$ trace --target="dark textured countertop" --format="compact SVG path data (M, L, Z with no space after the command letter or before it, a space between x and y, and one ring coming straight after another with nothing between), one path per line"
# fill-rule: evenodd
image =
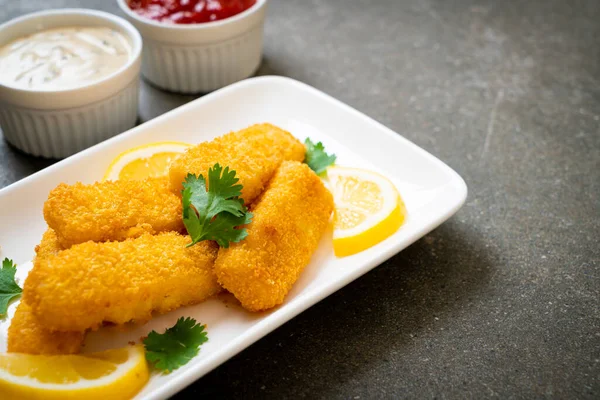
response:
M518 398L600 398L600 105L600 1L518 0L271 0L266 30L265 57L260 73L290 76L319 88L375 118L442 159L463 176L469 187L468 201L455 217L392 259L284 325L185 390L184 395L245 398ZM0 22L45 7L84 6L119 13L114 0L0 0ZM51 164L17 152L0 142L0 188ZM144 84L139 115L145 121L193 99L161 92Z

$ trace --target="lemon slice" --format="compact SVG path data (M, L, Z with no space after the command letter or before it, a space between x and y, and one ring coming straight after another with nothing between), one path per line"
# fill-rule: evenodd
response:
M328 177L335 203L333 243L335 255L339 257L347 256L360 252L377 244L396 232L403 223L406 215L406 208L394 184L384 177L374 172L359 169L340 167L330 167L327 171Z
M82 355L34 355L15 353L0 354L0 399L79 399L91 400L98 399L127 399L133 397L145 384L149 378L149 373L143 346L138 345L114 350Z
M110 165L104 177L104 180L116 180L120 179L139 180L152 177L161 177L167 175L170 164L182 153L192 145L179 142L159 142L133 148L119 155Z

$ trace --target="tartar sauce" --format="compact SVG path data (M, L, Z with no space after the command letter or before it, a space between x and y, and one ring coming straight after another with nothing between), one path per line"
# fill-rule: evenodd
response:
M7 86L25 89L53 90L74 88L95 82L115 72L128 62L132 53L132 46L128 39L118 31L105 27L63 27L40 32L20 38L0 48L0 83Z

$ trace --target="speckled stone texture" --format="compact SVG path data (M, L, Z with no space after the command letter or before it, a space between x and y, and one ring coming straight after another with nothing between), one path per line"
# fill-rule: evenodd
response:
M271 0L266 31L265 60L259 74L280 74L304 81L365 112L442 159L462 175L470 188L467 203L455 217L405 251L289 322L182 392L180 398L306 398L349 399L382 398L600 398L600 65L600 2L551 0ZM0 21L47 7L84 6L119 13L114 0L0 0ZM46 166L51 162L25 156L0 143L0 186L5 186ZM193 99L161 92L144 84L141 100L140 120L145 121Z

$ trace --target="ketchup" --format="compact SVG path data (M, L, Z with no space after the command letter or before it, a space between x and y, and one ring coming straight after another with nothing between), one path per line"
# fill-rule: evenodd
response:
M190 24L210 22L225 19L238 14L246 10L255 4L257 0L129 0L129 7L140 16L161 22L180 24Z

